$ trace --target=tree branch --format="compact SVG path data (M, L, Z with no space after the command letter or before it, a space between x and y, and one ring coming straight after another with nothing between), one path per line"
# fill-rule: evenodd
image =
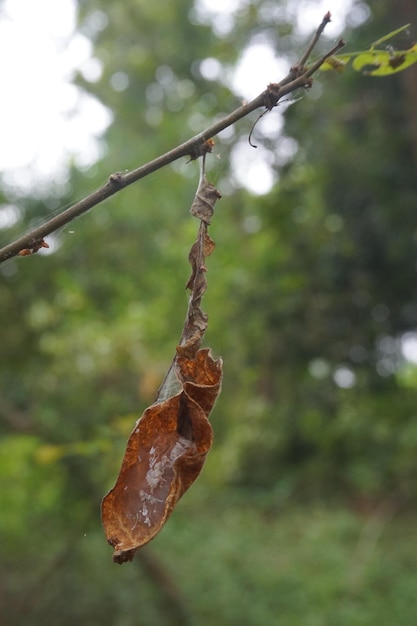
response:
M346 44L342 39L310 67L305 66L326 25L330 20L330 14L326 13L311 42L298 63L292 67L288 75L278 83L272 83L260 94L250 102L241 106L228 115L180 145L151 161L125 174L118 172L111 174L105 184L83 199L47 221L27 234L0 249L0 263L16 255L28 255L34 253L42 247L47 247L44 238L87 211L124 188L184 156L189 156L192 161L212 150L212 144L209 140L226 128L232 125L260 107L265 107L267 111L273 109L283 97L297 89L311 87L312 83L311 77L320 67L328 57L334 54Z

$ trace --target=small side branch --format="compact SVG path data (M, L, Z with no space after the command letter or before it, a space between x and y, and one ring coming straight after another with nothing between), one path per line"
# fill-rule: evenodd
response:
M107 182L101 187L83 199L47 221L27 234L0 249L0 263L16 255L28 255L34 253L42 247L47 247L44 238L62 227L74 219L126 187L177 160L185 156L189 156L193 160L211 150L210 139L260 107L270 110L277 105L282 98L296 89L310 87L312 83L311 77L328 57L336 53L344 44L343 39L309 68L305 65L309 58L326 25L331 20L328 12L324 17L313 38L302 57L299 63L292 67L288 75L278 83L272 83L260 94L250 102L241 106L228 115L185 142L153 160L127 173L118 172L111 174Z
M331 20L331 15L328 11L323 18L322 22L318 27L310 43L300 61L300 65L304 66L308 60L313 50L320 38L324 30L327 25Z

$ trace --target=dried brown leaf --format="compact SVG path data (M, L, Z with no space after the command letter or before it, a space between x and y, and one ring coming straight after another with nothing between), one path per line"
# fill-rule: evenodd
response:
M204 175L199 186L190 210L190 213L207 224L210 224L214 211L214 206L217 200L221 198L221 194L212 183L209 182Z
M205 179L203 162L199 186L190 212L201 220L197 238L190 251L189 258L192 270L187 286L191 292L185 322L175 357L159 390L156 402L145 411L129 437L120 472L115 485L104 498L102 504L102 520L108 542L114 547L113 560L119 563L131 560L138 549L154 538L168 518L178 500L199 475L212 442L212 431L208 417L220 391L222 371L222 362L213 360L208 349L200 350L209 317L201 310L201 301L207 287L205 258L212 253L215 245L207 233L214 205L221 194Z
M137 423L129 438L121 469L115 485L105 497L102 503L102 519L107 539L114 548L113 561L120 563L131 560L138 549L155 537L170 515L176 503L199 475L212 442L212 430L208 418L221 388L222 361L213 359L208 348L197 352L195 358L189 359L180 352L175 359L176 374L181 387L179 392L165 400L157 402L148 408Z

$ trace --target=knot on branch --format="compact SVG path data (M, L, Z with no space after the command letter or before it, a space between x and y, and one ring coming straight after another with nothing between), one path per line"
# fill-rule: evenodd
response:
M215 143L213 139L210 138L201 142L192 147L189 153L190 161L196 160L200 157L204 157L207 153L211 153Z
M277 104L280 97L280 85L277 83L270 83L267 87L265 94L265 106L268 111L271 111Z
M110 175L108 180L109 184L117 188L122 188L125 184L125 183L122 172L115 172Z
M43 238L41 239L33 240L28 247L24 248L23 248L18 252L18 256L26 256L34 254L42 248L49 248L49 246L47 242L45 242Z

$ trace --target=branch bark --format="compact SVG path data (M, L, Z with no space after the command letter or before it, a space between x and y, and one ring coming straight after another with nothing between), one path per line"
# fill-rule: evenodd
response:
M16 255L22 256L31 254L43 247L47 247L44 238L119 191L167 165L185 156L189 156L192 161L212 150L210 139L260 107L264 107L267 112L275 107L282 98L297 89L312 87L312 75L317 71L327 58L338 52L346 44L342 39L309 67L306 64L326 25L330 20L330 14L326 13L313 38L299 62L293 66L287 76L278 83L272 83L260 94L250 102L241 106L234 111L190 139L153 160L127 173L118 172L111 174L104 185L75 204L60 213L33 230L0 249L0 263Z

